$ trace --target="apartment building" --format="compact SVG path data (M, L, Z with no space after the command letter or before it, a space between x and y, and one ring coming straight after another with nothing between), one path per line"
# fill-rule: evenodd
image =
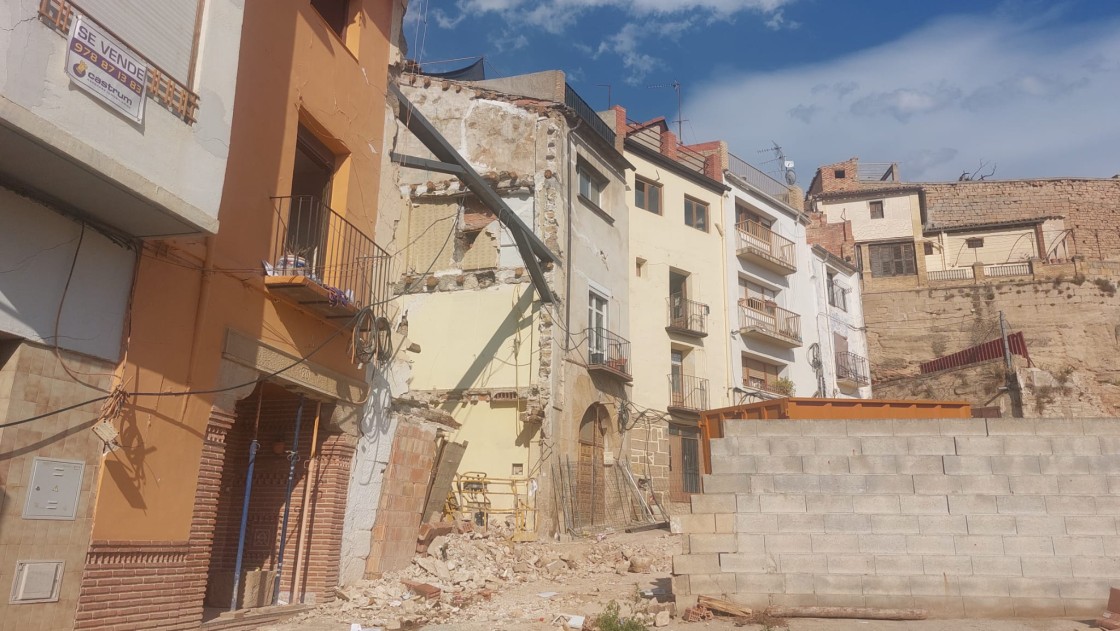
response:
M193 498L197 451L184 469L148 466L176 453L175 443L145 442L148 425L165 425L165 419L131 415L110 424L112 407L103 408L111 393L138 386L131 373L118 370L137 324L129 309L141 299L132 290L138 267L144 266L150 242L183 234L201 240L217 232L231 132L242 23L242 3L224 0L168 2L161 8L109 2L81 3L82 9L64 0L6 3L0 13L0 56L8 60L0 72L0 299L0 585L9 596L0 601L0 626L27 630L89 628L97 625L85 611L91 602L143 598L139 577L111 589L120 596L94 596L86 579L108 558L98 541L161 538L110 532L106 528L129 527L129 517L110 517L112 500L103 486L118 486L137 521L168 523L157 495L180 493ZM159 625L121 616L122 628L155 628ZM169 551L147 545L146 561Z

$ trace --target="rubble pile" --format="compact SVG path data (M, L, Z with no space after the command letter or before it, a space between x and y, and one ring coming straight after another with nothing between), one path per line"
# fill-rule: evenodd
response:
M336 591L338 599L304 615L389 629L412 628L430 624L472 619L551 621L561 609L577 615L587 610L586 595L559 593L563 586L581 582L593 583L589 590L600 596L596 611L608 600L619 600L626 614L646 618L652 626L662 610L661 619L667 620L669 603L658 603L651 592L642 597L631 581L596 577L669 572L679 541L666 533L649 533L637 540L604 534L570 543L534 542L512 542L512 532L501 527L469 531L469 522L455 531L432 537L424 552L418 553L409 567ZM535 583L556 586L557 591L530 592L513 604L493 598L497 594Z

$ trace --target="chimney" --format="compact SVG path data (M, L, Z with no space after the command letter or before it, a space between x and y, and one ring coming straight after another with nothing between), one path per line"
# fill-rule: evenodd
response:
M678 144L676 136L673 132L666 130L662 132L660 139L660 153L665 156L676 161L678 153L677 150Z
M619 105L615 105L610 108L614 111L615 117L614 132L615 130L615 148L620 154L624 152L624 145L627 129L627 118L625 108Z

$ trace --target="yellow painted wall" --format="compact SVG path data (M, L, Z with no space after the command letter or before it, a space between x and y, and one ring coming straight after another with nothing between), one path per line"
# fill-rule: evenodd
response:
M220 230L210 241L214 273L201 273L207 256L204 238L177 240L145 251L137 272L127 356L121 370L130 390L168 392L216 387L225 332L232 328L288 353L302 357L323 344L342 323L329 323L279 300L263 288L261 261L276 258L274 232L277 214L271 197L290 195L297 127L301 121L323 136L340 156L330 206L370 237L374 233L380 177L380 157L373 148L382 146L389 35L392 31L393 5L382 0L354 1L345 44L304 0L246 3L228 168L219 212ZM123 449L107 456L124 475L103 475L92 538L103 540L184 540L188 539L201 446L214 395L138 397L125 409L121 423ZM353 379L365 378L349 359L346 334L337 336L312 357L314 362Z
M830 223L839 223L849 219L852 223L853 237L857 242L912 238L916 235L921 235L921 222L919 200L917 193L854 200L842 200L818 202L818 209L825 213ZM884 217L879 219L870 219L870 201L884 201Z
M931 242L935 244L933 254L925 256L927 272L955 268L968 267L977 262L989 264L1021 263L1039 255L1035 231L1032 227L962 233L943 233L926 237ZM983 246L978 248L968 248L967 241L972 238L983 238Z

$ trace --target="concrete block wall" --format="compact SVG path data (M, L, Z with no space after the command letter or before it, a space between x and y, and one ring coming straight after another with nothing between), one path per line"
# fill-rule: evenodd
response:
M704 493L693 496L691 514L673 518L672 531L684 535L683 554L674 557L673 589L679 603L688 606L700 595L723 597L754 607L781 605L919 607L938 617L1077 616L1100 614L1112 585L1120 585L1120 419L963 419L943 420L724 421L725 438L712 440L712 475L705 476Z

